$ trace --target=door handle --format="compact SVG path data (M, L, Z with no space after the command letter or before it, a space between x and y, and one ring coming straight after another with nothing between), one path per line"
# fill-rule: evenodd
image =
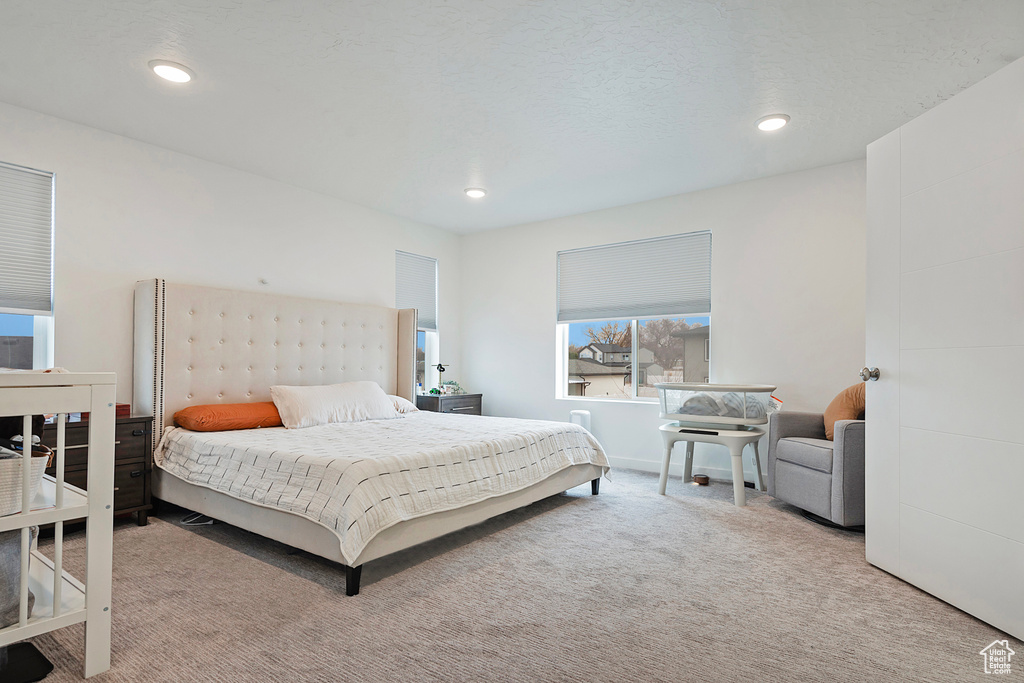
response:
M880 376L880 372L878 368L872 368L864 367L859 373L861 378L863 382L872 381L877 381Z
M130 473L130 477L133 478L137 478L141 476L142 476L143 472L140 470L136 470L131 472Z

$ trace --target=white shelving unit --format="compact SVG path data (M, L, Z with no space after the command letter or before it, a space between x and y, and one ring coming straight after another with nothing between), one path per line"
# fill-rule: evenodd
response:
M23 416L27 444L30 440L32 415L57 413L56 477L44 476L37 495L30 500L30 479L27 458L22 468L22 511L0 518L0 532L21 530L20 615L17 623L0 630L0 647L77 623L85 622L85 657L83 674L86 679L110 668L111 586L115 407L115 375L111 373L0 373L0 416ZM65 421L67 413L89 412L89 438L88 493L64 482ZM88 585L82 583L63 570L63 523L86 519L87 550L86 554ZM30 547L30 526L54 524L54 546L52 559ZM28 613L28 590L34 594L35 602L31 617Z

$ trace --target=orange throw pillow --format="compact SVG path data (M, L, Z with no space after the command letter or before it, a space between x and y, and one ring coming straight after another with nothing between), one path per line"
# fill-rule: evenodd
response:
M834 440L834 426L836 421L860 419L865 413L865 383L859 383L845 389L836 396L824 412L824 423L827 440Z
M274 402L255 402L257 403L214 404L191 406L175 413L174 422L180 427L194 431L221 431L282 426L282 421Z

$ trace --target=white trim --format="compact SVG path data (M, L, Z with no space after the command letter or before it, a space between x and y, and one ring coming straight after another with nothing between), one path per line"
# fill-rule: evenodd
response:
M638 392L639 384L639 319L635 318L630 320L631 334L630 368L631 384L631 400L637 400L639 396Z
M49 315L36 315L33 319L33 369L46 369L54 366L54 317Z
M614 457L608 456L609 463L613 469L613 477L615 469L628 469L653 473L660 473L662 463L634 458ZM694 468L698 473L706 474L714 480L720 480L731 485L732 479L732 469L701 465ZM681 457L670 465L669 477L681 477L683 472L683 459ZM753 469L748 467L748 460L744 458L744 474L753 475ZM762 466L764 470L761 475L767 480L766 459ZM677 480L675 484L681 484Z
M437 387L440 379L440 374L435 367L440 362L440 352L439 335L436 330L420 329L424 334L424 359L425 363L424 374L423 389L425 393L429 393L429 389Z
M608 456L609 463L612 467L613 477L615 469L628 469L653 473L660 473L662 463L634 458L614 457ZM697 468L700 473L707 474L713 479L731 482L732 473L731 469L701 466ZM669 477L681 477L683 472L682 457L670 465Z
M640 404L647 403L656 405L660 402L657 398L649 397L639 397L632 399L598 396L557 396L555 400L572 401L580 401L605 403Z

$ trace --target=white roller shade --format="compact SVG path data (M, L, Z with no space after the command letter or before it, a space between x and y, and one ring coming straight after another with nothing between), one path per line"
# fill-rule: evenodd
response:
M437 259L400 251L396 251L396 309L415 308L418 312L418 325L420 329L437 330Z
M0 163L0 313L52 315L53 181L53 174Z
M566 322L702 314L711 313L711 232L703 231L658 238L558 252L558 322Z

